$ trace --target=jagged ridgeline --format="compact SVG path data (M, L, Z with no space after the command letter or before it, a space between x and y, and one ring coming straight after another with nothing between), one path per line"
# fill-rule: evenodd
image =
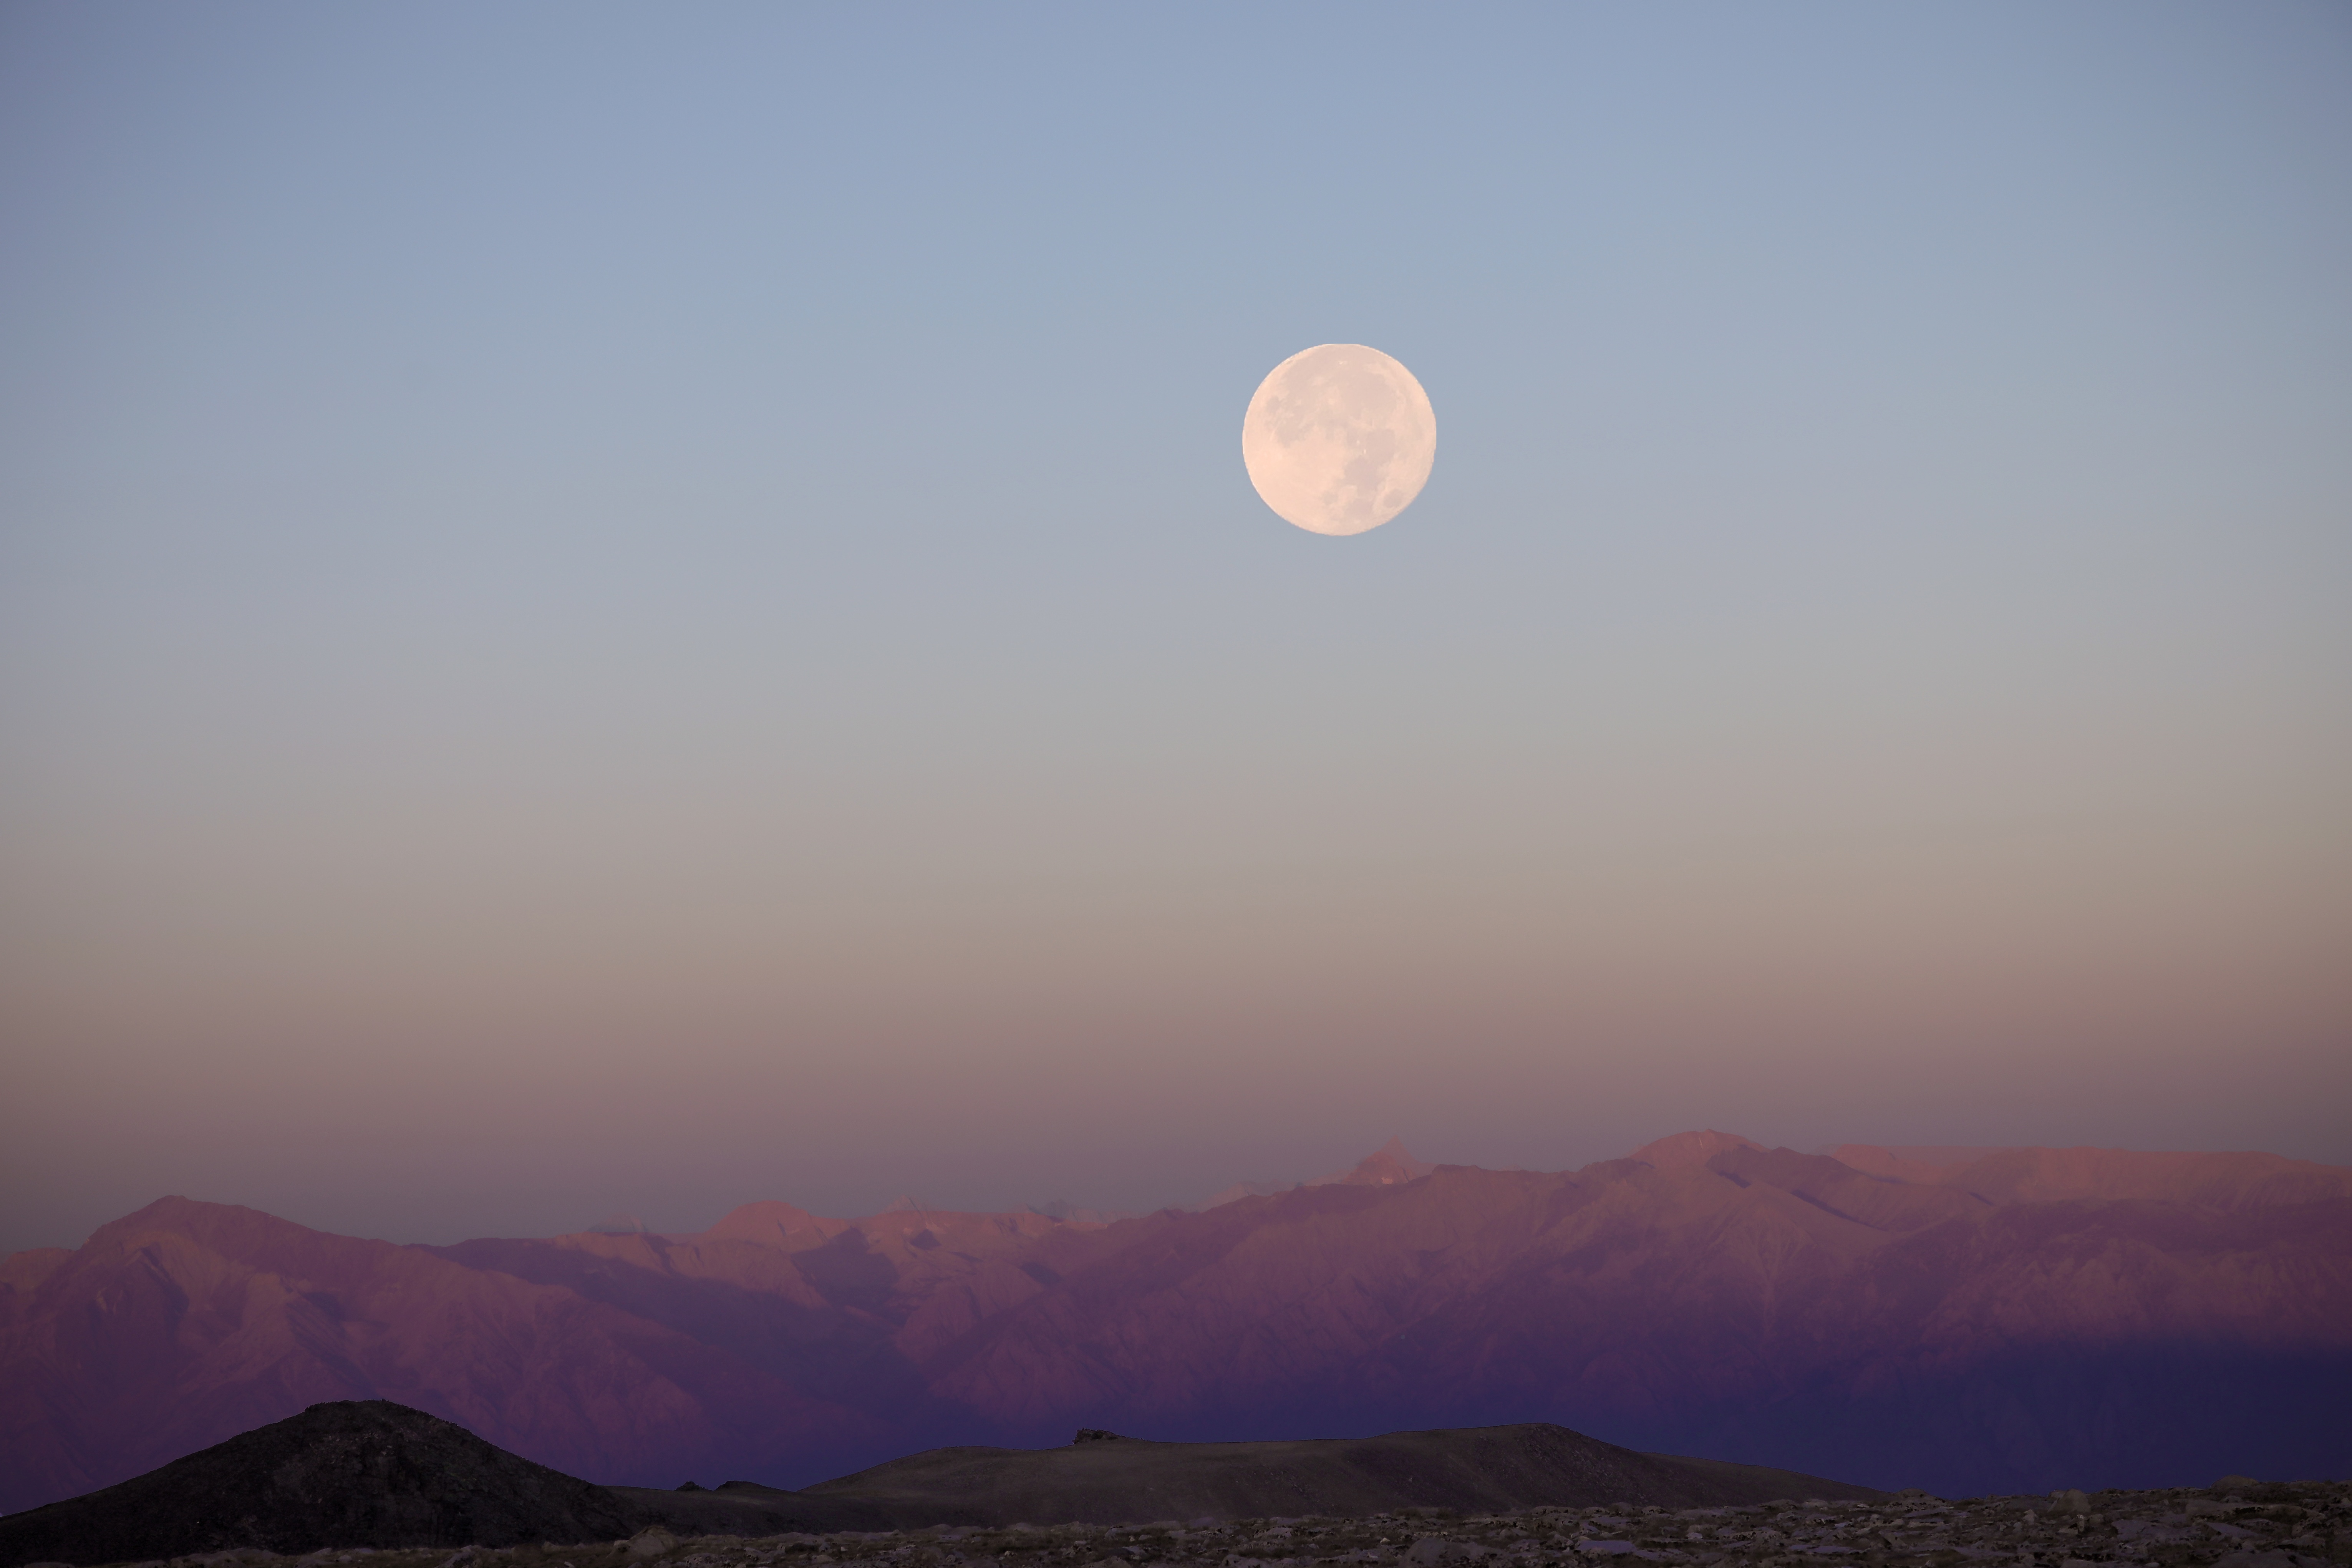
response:
M1943 1495L2163 1485L2229 1473L2352 1475L2352 1171L2265 1157L2053 1150L1897 1152L1864 1145L1813 1156L1700 1131L1570 1173L1429 1168L1393 1145L1327 1181L1118 1221L900 1206L851 1220L760 1199L693 1235L649 1234L619 1215L602 1232L415 1247L317 1232L254 1210L171 1197L100 1228L84 1245L0 1258L0 1510L19 1510L113 1485L320 1398L405 1397L466 1421L485 1438L572 1474L646 1484L726 1475L795 1488L945 1444L1058 1447L1080 1426L1212 1442L1236 1436L1475 1428L1538 1419L1607 1435L1649 1452L1699 1452Z

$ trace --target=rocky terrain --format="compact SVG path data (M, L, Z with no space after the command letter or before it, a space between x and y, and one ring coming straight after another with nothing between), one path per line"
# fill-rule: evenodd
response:
M1486 1512L1538 1505L1731 1505L1797 1496L1875 1500L1867 1489L1756 1467L1633 1453L1554 1426L1530 1426L1286 1443L1177 1445L1140 1442L1090 1429L1057 1449L950 1448L919 1454L799 1492L734 1480L710 1490L691 1483L669 1489L599 1487L508 1454L457 1426L387 1401L325 1403L109 1489L0 1519L0 1562L160 1560L250 1551L306 1557L326 1548L506 1548L664 1528L677 1534L768 1537L947 1527L1007 1528L1035 1518L1126 1526L1160 1516L1230 1518L1270 1514L1281 1508L1348 1518L1414 1507Z
M1622 1559L1711 1568L1788 1568L1849 1556L1868 1568L1960 1568L1981 1562L2039 1568L2145 1563L2152 1568L2323 1568L2352 1563L2352 1483L2262 1484L2233 1477L2209 1489L2084 1492L1945 1501L1916 1491L1875 1502L1810 1500L1714 1508L1553 1508L1465 1516L1450 1510L1419 1510L1355 1518L1306 1517L1161 1521L1126 1527L1018 1523L1006 1528L940 1527L907 1531L683 1536L658 1525L611 1542L402 1552L323 1551L291 1559L257 1552L212 1553L139 1564L139 1568L828 1568L871 1564L873 1568L1297 1568L1366 1564L1423 1568L1485 1563L1490 1568L1581 1568Z
M146 1558L242 1549L289 1556L331 1545L460 1544L629 1532L646 1521L610 1491L509 1454L454 1425L387 1402L322 1404L109 1489L0 1519L0 1562Z
M799 1488L918 1450L973 1444L1043 1448L1083 1426L1188 1442L1552 1422L1648 1452L1716 1454L1891 1489L1919 1484L1950 1495L2182 1482L2216 1474L2352 1475L2352 1171L2254 1154L2165 1154L2094 1150L1902 1151L1857 1146L1812 1156L1721 1133L1685 1133L1573 1172L1429 1168L1392 1146L1341 1179L1107 1225L1035 1213L950 1214L910 1204L853 1221L760 1201L689 1237L628 1232L413 1247L318 1233L248 1209L170 1198L101 1228L85 1246L0 1258L0 1509L20 1510L112 1484L320 1401L391 1399L442 1415L534 1462L599 1481L665 1488L689 1475Z

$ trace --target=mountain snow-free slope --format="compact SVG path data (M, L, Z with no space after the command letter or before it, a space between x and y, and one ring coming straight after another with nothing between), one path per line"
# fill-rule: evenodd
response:
M772 1202L746 1205L698 1236L588 1235L423 1248L328 1236L248 1210L170 1198L101 1228L84 1247L0 1259L0 1507L17 1510L115 1482L321 1400L393 1398L460 1422L506 1449L594 1481L671 1487L687 1479L802 1485L919 1449L957 1444L1058 1447L1079 1426L1167 1440L1262 1439L1553 1422L1643 1450L1720 1457L1947 1494L2352 1471L2352 1172L2263 1156L2016 1149L1937 1162L1855 1147L1830 1159L1705 1132L1568 1173L1429 1170L1392 1147L1341 1180L1108 1225L904 1207L850 1222Z

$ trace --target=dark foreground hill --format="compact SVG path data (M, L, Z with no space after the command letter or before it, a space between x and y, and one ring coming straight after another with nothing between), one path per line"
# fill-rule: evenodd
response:
M614 1541L657 1526L677 1534L751 1536L1076 1522L1098 1525L1313 1513L1348 1518L1416 1507L1490 1512L1542 1506L1685 1507L1751 1503L1776 1498L1868 1499L1881 1494L1818 1479L1733 1465L1638 1455L1556 1426L1533 1426L1302 1442L1195 1445L1137 1442L1094 1432L1058 1450L950 1449L918 1455L797 1493L735 1481L715 1490L604 1488L535 1465L439 1419L386 1401L324 1404L104 1490L0 1519L0 1564L150 1561L256 1548L287 1556L331 1548L500 1547Z
M2073 1563L2078 1568L2344 1568L2352 1563L2352 1482L2264 1483L2234 1475L2197 1491L2079 1491L1947 1502L1916 1491L1864 1501L1824 1499L1685 1508L1551 1506L1477 1513L1423 1506L1362 1515L1263 1515L1125 1523L1041 1522L881 1531L731 1532L774 1507L796 1508L807 1496L744 1486L642 1495L676 1521L603 1541L392 1549L365 1556L369 1568L1780 1568L1841 1554L1874 1568L1971 1568L1971 1563ZM1441 1473L1467 1447L1510 1439L1508 1433L1402 1434L1403 1443L1370 1445L1393 1454L1433 1451ZM250 1551L142 1562L137 1568L267 1568L284 1560ZM954 1456L926 1456L900 1471L974 1474ZM25 1552L0 1538L0 1563L23 1568ZM348 1552L304 1558L302 1564L352 1563ZM1032 1470L1066 1468L1051 1456L1033 1456Z
M884 1528L877 1511L851 1500L806 1502L789 1492L764 1493L754 1507L739 1499L708 1521L695 1493L625 1494L533 1464L446 1421L389 1401L325 1403L103 1490L0 1519L0 1563L142 1562L230 1550L299 1554L331 1547L440 1548L576 1542L628 1536L648 1525L739 1534Z
M74 1563L164 1558L203 1552L257 1548L291 1555L331 1546L440 1546L612 1537L632 1529L628 1506L606 1489L509 1454L452 1424L388 1401L325 1403L98 1492L0 1519L0 1557L10 1563L47 1560Z
M1635 1453L1549 1424L1524 1424L1486 1428L1395 1433L1369 1438L1248 1443L1160 1444L1090 1432L1067 1447L1040 1450L958 1447L929 1451L787 1495L868 1504L903 1528L933 1521L1000 1527L1021 1521L1097 1523L1308 1515L1358 1517L1412 1507L1486 1513L1544 1507L1738 1505L1788 1498L1867 1500L1885 1495L1867 1489L1782 1471Z

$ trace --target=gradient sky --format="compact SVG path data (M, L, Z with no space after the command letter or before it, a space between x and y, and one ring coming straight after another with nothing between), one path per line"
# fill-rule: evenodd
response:
M680 1230L760 1196L862 1214L907 1191L937 1206L1190 1202L1235 1179L1314 1176L1400 1134L1423 1158L1559 1168L1702 1124L1803 1147L1840 1141L2253 1149L2352 1163L2352 11L2338 4L2168 5L901 6L23 4L0 14L0 1248L60 1243L168 1192L401 1240L562 1231L624 1207ZM1411 367L1437 410L1435 473L1401 520L1350 540L1286 527L1248 489L1238 428L1264 373L1317 342L1369 342Z

